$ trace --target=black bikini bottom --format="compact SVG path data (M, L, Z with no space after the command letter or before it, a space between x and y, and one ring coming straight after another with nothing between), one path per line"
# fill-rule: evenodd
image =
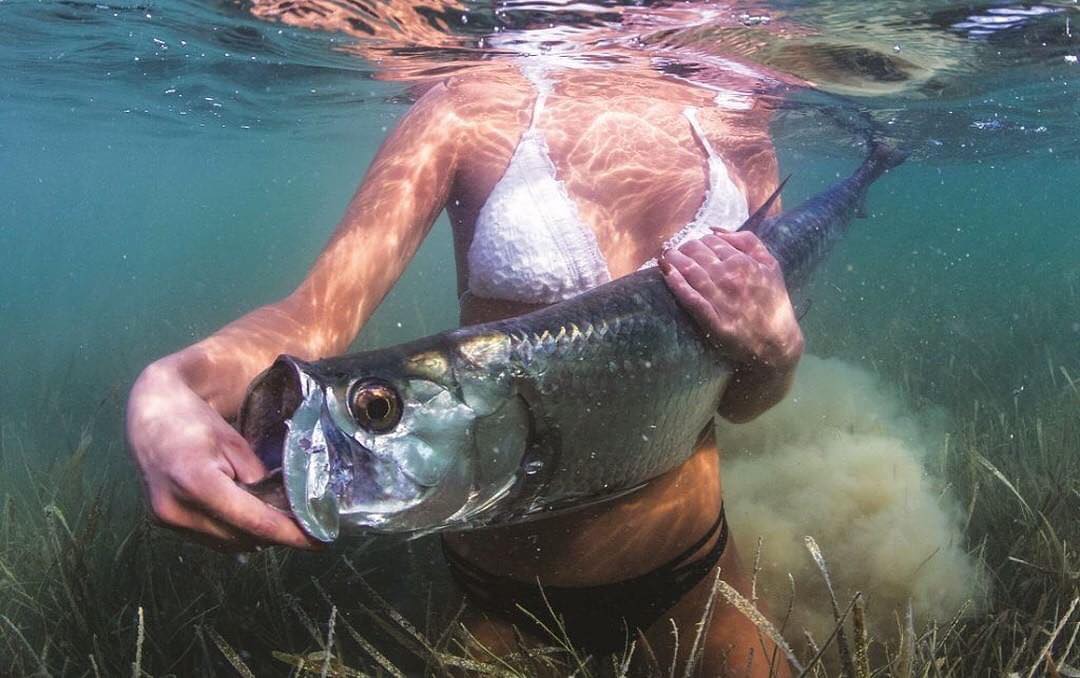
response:
M725 550L729 531L722 505L718 517L707 533L674 559L643 575L609 584L584 587L566 587L531 585L503 576L492 574L463 559L444 545L443 550L453 576L472 601L487 609L498 611L523 631L528 631L547 641L555 642L539 623L556 632L552 612L562 617L568 637L578 649L594 655L603 655L622 652L635 631L648 629L689 592L710 572ZM713 545L706 554L692 561L689 560L715 536Z

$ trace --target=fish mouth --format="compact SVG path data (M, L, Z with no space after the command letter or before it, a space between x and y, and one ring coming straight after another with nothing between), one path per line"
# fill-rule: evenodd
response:
M428 489L409 478L392 459L382 459L348 434L351 428L334 393L314 376L312 365L284 355L252 385L241 412L239 429L266 468L273 470L268 478L246 488L257 495L290 512L304 531L313 538L325 542L335 541L340 536L342 524L377 529L394 515L419 503Z

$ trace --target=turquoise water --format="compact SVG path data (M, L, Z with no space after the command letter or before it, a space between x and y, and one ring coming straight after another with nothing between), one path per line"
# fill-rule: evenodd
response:
M92 419L94 466L107 467L117 492L133 495L136 482L122 445L122 417L127 388L144 365L291 291L331 232L382 139L409 105L408 83L396 82L375 62L345 51L364 37L289 26L251 16L246 5L209 2L103 3L6 1L0 9L0 266L0 422L5 490L18 494L16 471L26 461L38 468L65 457ZM1019 415L1058 401L1080 374L1080 118L1079 28L1073 38L1072 3L1046 4L1053 11L996 33L955 26L991 6L885 3L753 3L724 10L737 28L695 37L673 33L654 38L653 48L668 49L706 38L739 57L754 54L781 71L801 45L806 78L822 84L822 92L798 94L775 123L782 172L794 174L784 197L792 205L849 172L861 158L860 132L872 128L913 150L912 159L875 186L868 201L872 217L857 224L807 290L803 323L811 355L842 359L880 377L918 412L933 408L960 429L972 411L984 406ZM449 226L444 214L399 283L357 340L357 346L388 345L457 325L457 308ZM449 43L423 43L422 58L467 69L479 55L450 53L500 25L504 31L580 17L540 3L505 7L501 18L485 5L447 10ZM786 18L810 28L806 37L764 39L767 50L747 47L769 27L741 16ZM909 77L894 76L889 60L910 59ZM1072 459L1080 449L1064 448L1055 453Z
M244 137L215 130L179 138L155 136L150 129L134 137L124 117L66 128L24 115L4 127L4 247L22 261L3 270L5 328L2 351L30 370L13 370L3 387L4 411L29 416L23 394L62 386L82 402L129 382L146 361L201 337L249 309L291 291L335 225L385 130L401 112L399 107L377 106L352 120L347 115L315 132L269 131ZM447 305L455 300L452 292L423 312L425 327L417 327L416 300L396 293L370 331L394 339L447 326L457 318ZM445 258L449 235L444 223L417 259L412 284L443 290L453 271ZM45 354L64 357L41 362Z

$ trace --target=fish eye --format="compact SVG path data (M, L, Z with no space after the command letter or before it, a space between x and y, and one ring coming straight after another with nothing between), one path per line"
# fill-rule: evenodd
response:
M394 428L401 419L401 401L396 391L388 384L379 380L366 380L355 383L348 399L350 412L358 424L366 430L376 433L384 433Z

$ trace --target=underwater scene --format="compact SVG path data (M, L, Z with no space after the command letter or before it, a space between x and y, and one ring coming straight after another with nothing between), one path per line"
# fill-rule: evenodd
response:
M570 0L0 0L0 391L0 676L1080 676L1080 25L1076 2Z

